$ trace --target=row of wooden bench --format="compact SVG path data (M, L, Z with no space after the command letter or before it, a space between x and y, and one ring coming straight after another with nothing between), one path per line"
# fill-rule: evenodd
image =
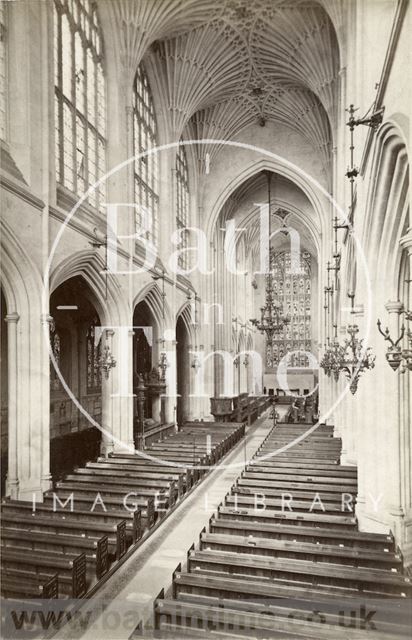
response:
M410 630L412 585L408 576L404 574L402 558L392 535L359 532L355 512L357 481L356 467L339 465L341 441L335 438L331 427L321 426L281 453L274 453L304 433L304 425L281 424L272 429L227 495L200 535L198 543L189 549L185 566L179 564L172 576L172 584L166 594L163 589L154 603L153 627L157 637L172 638L275 638L279 637L308 638L390 638L407 636ZM284 499L292 496L292 504Z
M204 475L213 466L244 436L245 425L194 422L185 424L181 430L161 442L152 443L142 454L113 454L106 458L100 457L67 475L45 494L41 504L7 499L2 502L2 580L1 585L2 595L9 598L66 597L78 598L84 596L109 570L111 565L122 558L130 546L137 543Z
M229 397L222 397L222 396L210 398L211 408L211 413L216 420L227 422L245 422L250 425L257 420L272 403L273 399L267 396L254 396L247 393L242 393L237 396Z

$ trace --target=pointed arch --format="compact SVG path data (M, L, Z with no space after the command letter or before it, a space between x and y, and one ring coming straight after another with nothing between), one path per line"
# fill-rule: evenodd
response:
M16 236L4 219L1 223L1 250L2 260L1 283L7 307L8 333L8 492L12 498L32 499L33 493L39 496L49 488L49 449L48 352L44 335L44 329L48 330L47 307L42 306L42 293L43 285L39 271L31 258L22 247ZM20 443L33 442L33 446L25 447ZM27 478L27 467L30 467L30 478Z
M180 317L184 324L190 339L190 343L192 346L196 346L196 327L192 321L192 313L189 301L185 301L179 309L176 315L176 324Z
M409 214L409 163L407 150L402 132L396 124L389 121L380 128L377 134L371 172L370 184L363 227L363 243L368 250L371 273L376 275L381 274L390 287L389 297L396 295L398 288L398 276L401 258L400 241L405 232ZM394 246L399 249L394 252Z
M41 314L40 296L38 292L42 291L42 282L40 274L36 266L28 254L23 248L11 228L5 220L1 221L1 243L2 265L1 283L9 312L16 311L19 313L25 312L28 314Z
M70 259L65 258L52 269L50 276L50 294L61 284L72 277L81 276L88 285L93 296L93 302L99 314L102 325L111 326L129 325L130 314L124 299L119 281L115 275L107 274L107 298L104 272L106 266L102 257L91 250L76 252Z
M236 189L253 176L263 171L271 171L285 177L299 187L306 196L311 204L319 220L319 231L321 236L329 228L330 204L326 208L323 201L330 197L326 190L313 178L304 172L296 165L263 149L255 149L262 153L265 157L251 164L229 181L225 187L218 196L212 206L210 215L207 221L205 231L207 236L212 239L215 231L219 215L225 203L236 190ZM248 146L237 142L234 146L244 147ZM317 246L318 251L320 251L320 245L318 241Z
M174 327L173 316L169 305L166 299L163 300L163 295L161 290L156 282L152 282L143 287L135 297L133 303L133 308L135 308L140 302L145 301L148 306L159 329L161 328L161 324L163 312L163 303L164 305L164 322L165 328L170 328Z

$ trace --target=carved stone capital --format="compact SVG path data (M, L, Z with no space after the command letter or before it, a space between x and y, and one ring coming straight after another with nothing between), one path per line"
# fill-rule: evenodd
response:
M403 310L403 303L399 301L388 301L385 305L385 309L390 313L395 313L400 314Z
M410 257L411 255L412 257L412 227L409 227L406 234L401 238L399 244L400 244L402 248L406 249Z
M6 315L5 317L5 321L8 323L16 323L19 321L20 317L18 313L17 312L13 312L11 313Z

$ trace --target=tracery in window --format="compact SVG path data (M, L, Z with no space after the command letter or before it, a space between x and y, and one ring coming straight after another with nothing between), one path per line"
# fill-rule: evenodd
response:
M290 252L272 253L271 260L271 267L273 275L273 284L274 296L283 306L284 311L290 318L290 322L284 326L283 330L273 342L272 346L266 344L266 361L268 367L276 367L286 354L291 354L288 358L288 366L295 367L309 367L309 360L305 352L311 352L311 255L307 252L302 252L300 258L300 266L292 263Z
M7 90L7 7L5 2L0 2L0 139L4 140L6 139L7 117L7 104L6 100Z
M176 226L178 230L185 229L188 227L189 219L189 197L188 174L188 169L186 153L183 145L180 143L176 157ZM186 270L188 267L188 252L183 250L188 247L188 240L189 232L185 230L180 232L180 238L178 264L180 268Z
M87 393L95 393L100 391L102 378L101 375L101 370L99 366L100 350L100 340L96 345L96 327L99 324L96 318L88 327L86 335L86 346L87 368Z
M134 152L136 157L134 171L134 186L136 209L136 232L144 231L143 236L155 245L158 237L158 211L159 207L158 184L159 179L158 170L158 153L146 153L157 146L157 134L156 121L153 101L147 77L141 64L135 77L133 107L134 135Z
M80 196L105 173L105 90L103 70L103 50L95 0L54 0L54 46L56 173L57 182ZM105 187L104 183L90 193L87 200L93 207L100 208L105 200Z

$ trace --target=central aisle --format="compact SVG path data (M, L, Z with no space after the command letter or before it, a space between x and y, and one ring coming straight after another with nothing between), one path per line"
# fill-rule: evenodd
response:
M254 425L247 429L245 438L235 447L223 461L224 468L218 466L200 485L165 521L150 537L118 570L99 591L95 597L85 601L80 610L73 615L73 620L65 625L54 637L67 640L82 638L86 640L102 639L113 640L126 640L141 620L146 621L151 617L154 600L163 586L171 584L172 574L178 563L185 561L187 550L193 542L198 540L202 528L207 525L210 518L242 470L245 462L251 458L274 424L266 412Z

